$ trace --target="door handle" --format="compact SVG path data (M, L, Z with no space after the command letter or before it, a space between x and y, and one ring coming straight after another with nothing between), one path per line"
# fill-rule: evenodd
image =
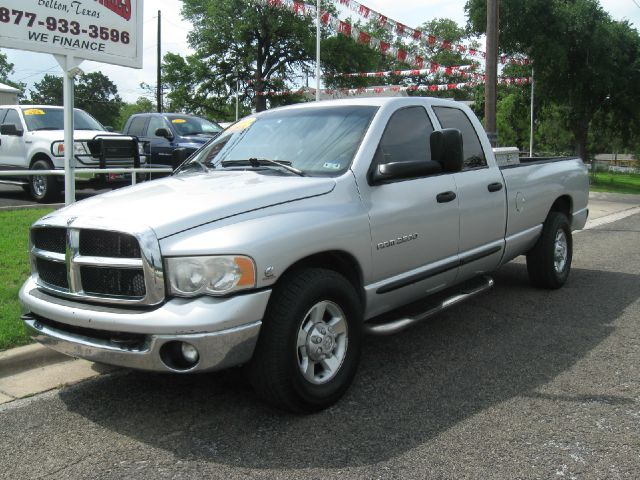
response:
M437 195L436 199L438 203L445 203L453 201L456 197L456 193L452 191L447 191L449 192L444 192Z
M503 188L503 184L500 182L496 182L488 185L488 187L487 187L489 192L495 192L499 191Z

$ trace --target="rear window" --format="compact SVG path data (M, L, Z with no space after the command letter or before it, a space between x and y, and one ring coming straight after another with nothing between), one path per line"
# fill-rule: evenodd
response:
M454 128L461 131L463 139L464 165L465 170L487 166L487 164L483 149L476 131L468 116L460 109L448 107L436 107L432 107L443 129L444 128Z
M132 119L126 133L129 135L140 137L144 136L145 128L144 128L147 120L147 116L137 116Z

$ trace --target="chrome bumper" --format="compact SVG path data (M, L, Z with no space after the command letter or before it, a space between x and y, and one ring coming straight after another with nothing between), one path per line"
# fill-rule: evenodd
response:
M218 370L246 363L253 355L270 291L265 291L223 299L201 298L186 300L172 300L153 310L138 311L72 302L46 294L38 290L30 278L20 291L24 322L32 338L42 344L64 354L97 362L135 369L162 372L198 372ZM178 365L170 359L177 341L187 343L198 349L199 359L194 365ZM122 342L118 337L123 334L134 334L138 340L134 343Z

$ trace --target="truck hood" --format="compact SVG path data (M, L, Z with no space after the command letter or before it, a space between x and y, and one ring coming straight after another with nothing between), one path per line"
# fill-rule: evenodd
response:
M183 174L143 183L113 191L84 200L57 211L51 216L78 217L90 217L105 220L101 223L108 227L110 218L114 223L123 221L151 227L160 239L179 232L228 217L280 204L329 193L335 188L335 180L331 178L314 177L280 176L272 172L264 173L248 171L227 170L205 173Z
M31 131L26 134L24 138L37 137L40 139L50 140L51 142L64 140L64 130L41 130L37 131ZM74 140L79 141L83 141L92 140L96 135L107 136L119 135L112 132L92 130L74 130Z

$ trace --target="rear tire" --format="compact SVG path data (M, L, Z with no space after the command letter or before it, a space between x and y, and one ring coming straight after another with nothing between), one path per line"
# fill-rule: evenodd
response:
M31 175L29 179L29 193L33 199L40 203L51 203L56 201L60 198L61 190L59 182L57 181L55 177L50 175L46 176ZM32 165L30 169L33 170L52 170L53 168L52 164L47 160L37 160Z
M544 223L542 233L536 244L527 255L527 268L530 281L535 287L550 289L557 289L563 286L569 276L572 259L572 235L569 220L564 213L551 211Z
M284 278L274 290L267 309L254 355L248 367L249 378L255 390L265 401L278 408L298 413L319 411L331 405L340 399L352 382L358 366L363 335L361 302L352 284L341 275L331 270L314 268L294 272Z

